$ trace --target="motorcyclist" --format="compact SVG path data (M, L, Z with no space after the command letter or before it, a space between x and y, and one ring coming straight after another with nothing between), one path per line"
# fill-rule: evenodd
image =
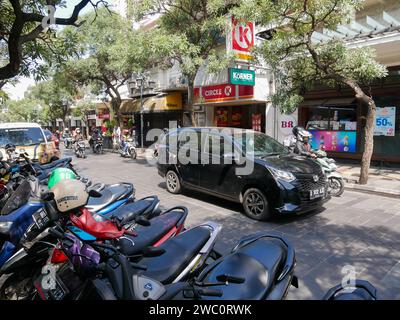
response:
M84 140L83 134L82 134L80 129L79 128L75 130L75 134L74 141L75 143L81 140Z
M307 156L314 158L317 156L314 151L313 151L309 142L309 141L311 134L306 130L302 127L297 126L292 129L293 134L296 138L296 142L294 148L294 152L300 155Z
M100 129L94 128L92 134L90 141L90 144L92 148L94 148L95 142L102 139L102 135L100 131L98 130Z
M125 129L126 130L123 130L121 139L122 153L124 155L126 155L128 151L129 144L128 143L129 138L130 140L129 130Z

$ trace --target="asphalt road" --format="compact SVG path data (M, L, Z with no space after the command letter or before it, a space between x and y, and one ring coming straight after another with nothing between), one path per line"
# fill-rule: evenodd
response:
M279 217L269 222L256 222L246 217L243 213L240 205L202 194L188 191L181 195L172 195L166 191L163 179L157 174L157 170L143 158L135 160L125 159L116 154L110 153L95 156L88 150L88 157L84 159L73 159L81 173L91 178L95 182L113 183L123 181L134 182L137 198L154 194L158 195L164 208L180 205L188 206L189 212L187 226L193 226L204 221L211 220L222 224L223 228L215 248L223 252L228 252L241 237L263 230L268 230L282 234L288 238L295 247L297 260L296 274L299 278L299 289L291 288L287 299L320 299L330 287L340 283L345 275L344 270L354 268L357 278L367 280L376 286L381 298L390 299L400 299L400 199L389 198L373 195L346 191L341 197L330 200L322 210L299 216ZM69 155L71 151L66 151L64 155Z

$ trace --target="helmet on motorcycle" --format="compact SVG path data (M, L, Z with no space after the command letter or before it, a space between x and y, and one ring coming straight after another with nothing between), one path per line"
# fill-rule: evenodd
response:
M76 174L71 170L67 168L57 168L51 172L50 176L48 180L48 188L50 189L52 188L61 181L66 180L76 180L77 178Z
M63 130L67 133L70 131L68 130L70 129L66 128Z
M310 132L309 132L302 127L300 126L295 126L292 131L293 135L300 141L303 141L305 137L306 138L310 138L311 136Z
M5 145L5 150L7 153L14 152L16 150L16 146L13 144L9 143Z
M51 189L51 191L54 195L54 199L56 203L57 209L61 212L66 212L85 206L87 203L89 196L84 183L78 180L62 180Z

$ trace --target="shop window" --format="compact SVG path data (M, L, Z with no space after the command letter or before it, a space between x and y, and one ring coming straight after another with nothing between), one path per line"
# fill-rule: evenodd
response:
M308 108L308 120L306 125L306 129L309 130L328 130L329 128L329 120L330 114L329 107L314 107L312 108Z
M312 135L311 141L310 142L313 149L319 149L327 151L344 152L356 152L357 138L357 111L356 106L346 106L342 107L336 106L320 106L318 107L309 107L307 111L308 115L306 119L306 129L310 131Z

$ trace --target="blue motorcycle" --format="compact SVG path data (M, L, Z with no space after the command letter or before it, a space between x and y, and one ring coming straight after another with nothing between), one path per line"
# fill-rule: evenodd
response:
M44 202L41 198L41 190L38 179L31 176L22 181L15 191L10 196L0 212L0 267L15 253L21 239L30 226L45 216L44 211ZM137 210L137 204L133 202L135 190L131 183L121 183L119 184L107 185L101 184L93 186L101 195L101 197L95 198L90 198L87 206L89 210L97 213L101 215L112 215L114 211L124 205L128 207L121 209L125 212Z

